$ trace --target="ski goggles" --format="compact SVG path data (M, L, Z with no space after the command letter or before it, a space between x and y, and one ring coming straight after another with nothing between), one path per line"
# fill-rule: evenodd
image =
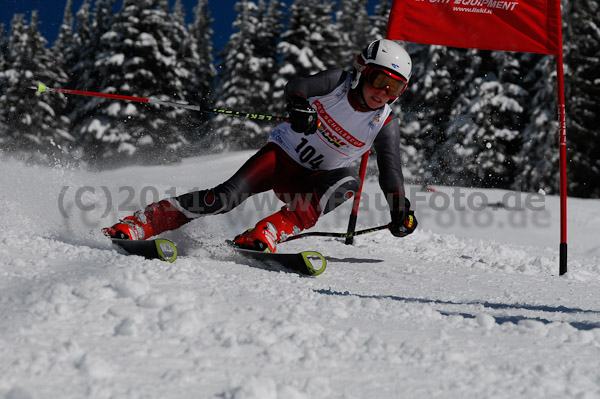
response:
M379 68L371 67L367 73L366 80L369 85L373 90L378 91L385 90L390 99L394 99L403 93L408 83L406 80L386 70Z

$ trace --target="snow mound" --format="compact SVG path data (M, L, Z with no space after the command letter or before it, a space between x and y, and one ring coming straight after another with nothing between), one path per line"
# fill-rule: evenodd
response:
M212 186L225 179L247 158L248 152L185 160L182 164L156 168L129 168L100 173L26 166L12 160L2 160L0 223L0 397L9 399L63 397L189 398L193 397L248 398L395 398L402 397L523 398L538 397L585 398L600 397L600 308L598 301L600 262L595 240L600 211L597 201L570 200L573 242L568 275L558 278L556 198L546 197L547 224L535 226L532 211L489 210L491 223L465 225L465 221L478 221L476 210L437 210L431 192L415 204L421 227L412 235L401 240L384 231L357 237L352 247L336 239L309 238L280 245L281 252L309 249L323 252L330 263L325 273L313 279L283 272L250 260L246 262L218 256L219 244L275 209L259 208L249 202L241 212L198 220L166 236L178 243L182 255L174 264L124 255L98 233L99 228L168 193ZM314 230L345 230L349 204L322 219ZM370 209L360 212L359 228L385 223L388 211ZM507 193L497 190L478 190L493 202ZM365 186L367 195L377 195L377 183L369 181ZM515 211L530 224L509 224L515 217Z

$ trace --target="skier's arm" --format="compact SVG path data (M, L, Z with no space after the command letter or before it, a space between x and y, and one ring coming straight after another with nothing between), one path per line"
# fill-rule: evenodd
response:
M417 226L417 222L413 211L410 210L410 202L405 196L404 182L400 154L400 143L399 126L397 117L392 113L384 126L378 134L374 142L374 147L377 154L377 160L379 172L379 184L386 197L389 206L392 222L389 227L391 232L396 236L403 237L413 232Z
M318 125L318 118L315 110L309 103L308 98L315 96L328 94L341 84L345 80L346 72L339 69L331 69L306 77L298 77L289 81L285 87L285 92L287 104L286 109L289 121L294 131L308 135L315 133Z
M329 69L310 76L292 78L286 85L284 91L287 99L298 97L305 99L315 96L325 95L331 92L345 80L347 72L340 69Z
M400 151L400 142L399 125L397 117L392 113L390 117L378 134L373 145L377 155L377 161L379 172L379 183L382 190L386 196L390 209L394 208L392 201L393 197L405 197L404 181L401 162Z

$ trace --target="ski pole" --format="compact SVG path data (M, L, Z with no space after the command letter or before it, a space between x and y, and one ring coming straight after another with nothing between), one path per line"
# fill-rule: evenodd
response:
M360 177L360 185L358 190L355 195L353 200L353 204L349 221L347 232L348 234L345 238L345 245L352 245L354 236L350 234L354 232L355 230L358 214L363 187L369 156L370 150L369 150L363 154L361 161L359 173Z
M329 237L342 238L346 238L353 237L378 231L389 229L389 224L379 226L362 230L347 233L329 232L310 232L304 233L290 237L283 242L294 240L311 236Z
M51 92L92 97L97 97L118 100L144 103L181 108L206 113L211 113L232 116L242 117L255 120L260 120L282 122L288 119L284 117L268 115L223 109L202 107L195 105L160 100L155 98L147 98L97 92L83 91L48 87L39 82L38 87L30 87L40 93Z

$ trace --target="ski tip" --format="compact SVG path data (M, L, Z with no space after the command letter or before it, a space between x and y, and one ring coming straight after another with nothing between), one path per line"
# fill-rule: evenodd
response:
M42 83L39 83L37 89L38 93L42 93L47 91L47 86Z
M160 259L171 263L174 262L177 257L178 253L177 249L174 243L168 240L164 239L155 239L155 243L158 255Z
M321 253L317 252L310 251L306 251L301 253L308 270L308 274L311 276L317 276L323 273L327 265L327 261Z

